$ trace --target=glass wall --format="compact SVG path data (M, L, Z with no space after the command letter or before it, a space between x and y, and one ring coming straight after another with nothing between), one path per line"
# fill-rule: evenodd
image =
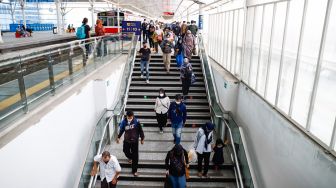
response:
M247 7L239 7L225 4L219 9L224 11L209 15L209 34L208 43L210 56L228 71L248 85L278 111L286 115L289 120L305 129L308 135L312 135L313 140L317 137L319 142L330 150L335 150L335 139L332 138L335 124L336 106L336 37L336 2L331 0L312 0L268 1L264 5L258 1L247 0Z

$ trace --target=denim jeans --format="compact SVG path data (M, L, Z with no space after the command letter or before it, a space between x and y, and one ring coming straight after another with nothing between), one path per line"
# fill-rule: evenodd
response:
M146 70L146 80L149 80L149 62L147 61L141 60L141 75L143 75L144 67Z
M174 176L170 175L169 177L170 181L172 184L172 188L185 188L186 186L186 179L185 175L181 176Z
M174 137L175 143L176 144L180 144L181 140L181 136L182 130L183 122L181 122L177 124L172 124L172 132Z

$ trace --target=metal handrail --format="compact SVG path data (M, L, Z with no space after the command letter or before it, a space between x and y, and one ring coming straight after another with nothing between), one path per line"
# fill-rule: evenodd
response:
M208 56L206 54L206 50L204 46L203 39L201 35L199 35L199 44L198 42L199 49L199 53L201 58L202 64L202 72L203 72L206 89L208 99L210 108L212 110L209 112L217 118L220 118L229 131L231 142L232 147L233 149L234 159L234 163L236 167L237 171L237 175L235 172L237 186L240 186L240 188L244 188L243 183L239 162L238 159L233 140L232 133L231 129L226 122L224 117L224 113L225 114L231 115L229 114L231 113L223 110L219 100L218 93L214 79L214 78L211 66L209 62ZM204 59L205 57L208 64L208 67L210 75L211 83L209 83L213 85L214 93L209 92L209 85L206 74L205 69ZM221 114L216 114L216 112L213 106L214 105L212 102L211 98L211 94L215 95L216 102L220 108L219 111L220 109Z
M81 39L68 42L59 44L55 44L46 46L44 46L49 48L47 49L40 49L36 51L28 53L24 55L20 56L22 57L26 57L33 58L37 56L49 55L48 54L48 53L53 52L57 52L61 47L65 47L60 50L67 50L77 46L83 46L85 43L88 44L94 43L96 40L100 40L105 38L116 37L120 37L120 35L118 34L113 34L109 35L93 37L86 39ZM16 57L11 57L4 59L0 60L0 62L4 62L14 60L19 60L18 56L14 56ZM15 65L18 63L16 62L10 62L6 63L2 63L0 64L0 68L7 66ZM52 50L54 51L49 51Z
M128 83L124 94L120 95L122 97L117 100L118 101L123 101L123 103L120 109L116 112L116 109L119 103L116 104L113 108L113 110L107 110L109 111L113 111L113 115L109 117L108 123L105 125L103 133L100 140L98 150L96 154L96 155L100 153L103 141L103 139L105 136L107 127L112 119L114 126L115 124L115 129L113 130L113 134L115 134L116 126L117 122L114 121L115 117L116 119L119 117L123 115L125 107L126 107L126 100L128 96L129 86L130 88L130 82L133 71L134 64L136 55L136 53L135 51L133 56L128 56L126 63L127 62L128 63L131 57L132 59L132 63L128 77ZM138 36L133 35L132 40L132 45L130 49L129 50L129 54L132 54L132 50L136 51ZM95 176L91 176L90 179L89 183L88 188L91 188L95 186L98 175L97 173Z

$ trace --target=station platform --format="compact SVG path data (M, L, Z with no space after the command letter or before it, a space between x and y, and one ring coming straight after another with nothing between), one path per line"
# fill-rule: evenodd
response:
M68 42L72 40L76 39L75 33L65 33L61 35L57 34L53 34L52 31L37 31L39 32L34 32L32 33L32 37L16 38L15 33L11 32L9 32L3 33L2 40L3 38L4 43L0 44L0 50L1 58L3 58L3 55L9 53L14 52L19 50L23 50L30 49L35 47L39 47L53 44L57 43L61 43Z

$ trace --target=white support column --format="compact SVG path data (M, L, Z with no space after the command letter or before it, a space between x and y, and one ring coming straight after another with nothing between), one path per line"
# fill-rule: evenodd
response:
M187 22L191 21L189 19L189 7L187 10Z
M55 0L56 8L57 25L57 34L62 34L61 23L61 17L60 12L61 14L60 7L61 0Z
M95 24L94 9L95 0L90 0L91 10L91 16L92 26L90 27L94 28Z
M25 12L25 8L26 0L20 0L20 4L22 13L23 24L26 28L26 23Z
M1 35L1 28L0 30L0 44L3 43L4 43Z
M119 0L118 0L117 7L117 22L118 28L117 26L118 30L118 33L120 33L120 27L119 29L120 25L120 7Z

